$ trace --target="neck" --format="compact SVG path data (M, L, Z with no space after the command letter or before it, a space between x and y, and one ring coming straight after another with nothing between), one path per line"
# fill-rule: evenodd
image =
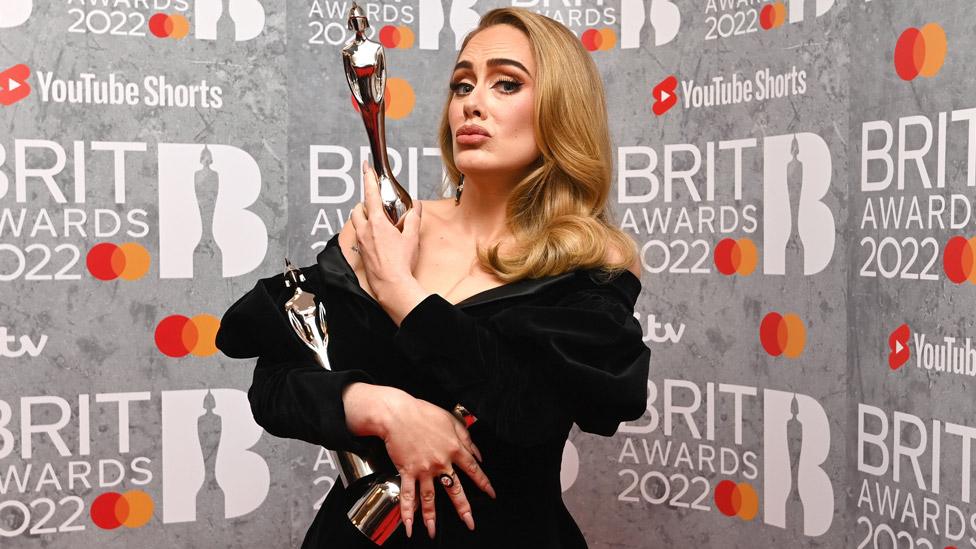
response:
M455 210L456 227L463 233L476 241L479 247L490 245L505 239L509 232L506 222L506 209L509 196L519 179L506 177L495 174L466 174L461 199Z

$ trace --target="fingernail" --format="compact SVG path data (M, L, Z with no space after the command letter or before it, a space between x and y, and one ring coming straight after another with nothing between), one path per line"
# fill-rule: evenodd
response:
M426 520L425 523L428 533L429 537L433 540L435 533L435 524L434 520Z
M408 518L404 520L404 523L407 537L410 538L412 534L412 524L413 520L409 518Z
M493 488L489 483L488 485L488 492L490 496L494 499L497 499L497 496Z
M474 531L475 527L474 521L471 512L465 512L462 516L463 520L469 529L469 530Z
M362 172L364 175L367 171L367 162L365 159L362 162L362 167L361 165L362 170Z

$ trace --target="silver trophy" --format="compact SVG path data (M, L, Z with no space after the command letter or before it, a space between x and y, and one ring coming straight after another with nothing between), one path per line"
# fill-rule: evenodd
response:
M331 451L334 461L339 467L340 477L347 489L354 491L361 488L361 484L366 483L365 491L348 512L349 518L360 531L378 545L382 545L400 525L399 500L399 475L377 475L378 467L367 459L348 451ZM290 323L299 339L313 352L319 365L331 371L327 356L328 332L324 305L317 301L315 294L304 290L300 284L306 281L304 275L286 257L284 274L286 288L295 288L295 293L285 304L284 308Z
M359 109L365 126L376 171L380 196L384 210L391 223L402 229L402 218L412 206L412 199L403 187L397 182L389 165L385 135L385 95L386 74L385 52L382 45L367 38L365 34L369 26L366 15L354 1L349 12L347 27L355 32L355 36L342 48L342 56L347 82Z

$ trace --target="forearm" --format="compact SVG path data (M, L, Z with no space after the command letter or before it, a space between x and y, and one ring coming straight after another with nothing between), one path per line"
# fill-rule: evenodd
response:
M396 409L407 399L413 399L410 395L401 390L391 387L358 382L347 385L342 394L343 405L345 410L346 424L350 432L357 436L375 436L385 439L388 434L390 425Z
M377 300L395 324L399 326L404 318L421 302L432 293L424 289L413 276L399 281L383 282L377 281L372 287L376 294Z

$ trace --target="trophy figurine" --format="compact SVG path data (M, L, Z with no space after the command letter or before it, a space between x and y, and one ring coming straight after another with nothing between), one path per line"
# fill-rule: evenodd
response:
M392 224L402 229L402 218L412 206L412 199L406 191L396 180L390 167L387 154L385 132L385 102L386 74L385 53L382 45L367 38L365 33L369 26L366 16L359 6L353 1L348 18L348 29L355 31L355 36L342 48L342 56L346 78L365 125L378 181L379 192L384 211Z
M359 530L377 544L382 545L400 524L399 503L399 476L389 477L377 475L377 466L367 459L348 451L330 451L339 467L340 478L348 490L360 489L359 485L368 483L364 493L353 506L348 515ZM321 302L317 302L315 294L304 290L301 286L306 277L286 258L284 275L286 288L295 288L295 293L285 304L284 309L291 325L298 338L313 352L319 365L331 371L327 356L328 335L325 309Z

